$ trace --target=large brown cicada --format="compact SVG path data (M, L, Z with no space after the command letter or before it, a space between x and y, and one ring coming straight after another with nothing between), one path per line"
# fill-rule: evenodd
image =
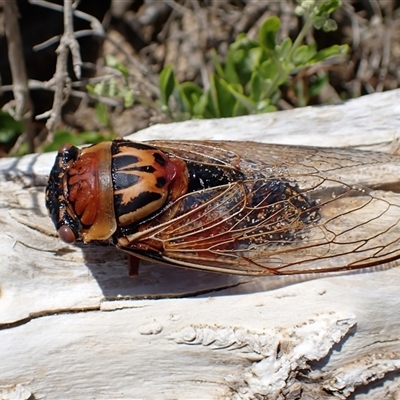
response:
M400 195L393 192L396 182L391 176L400 174L400 158L394 155L350 150L309 148L242 142L188 142L162 141L145 144L120 139L80 149L67 144L60 149L50 176L46 193L46 205L61 239L69 243L80 241L87 243L110 242L120 249L140 258L155 260L172 265L226 273L253 275L288 274L335 271L368 267L400 258Z

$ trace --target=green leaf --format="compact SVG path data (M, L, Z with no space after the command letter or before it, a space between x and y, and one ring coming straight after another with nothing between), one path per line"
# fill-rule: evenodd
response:
M129 77L129 72L125 65L120 62L117 58L112 55L106 55L105 59L106 61L106 65L117 70L122 73L125 78Z
M296 94L295 102L295 106L298 107L302 107L306 106L309 100L308 92L306 88L305 81L302 79L298 79L293 86L293 89Z
M281 43L277 44L277 33L280 27L280 20L276 17L270 17L260 26L258 41L253 40L244 34L239 34L234 42L230 45L224 63L213 50L211 55L216 73L210 76L210 89L205 91L192 83L186 82L180 85L176 80L171 66L167 66L160 74L160 85L161 99L158 103L164 112L172 118L203 118L228 117L245 113L268 112L275 110L281 95L280 87L285 84L290 84L289 76L314 63L339 54L346 54L348 46L334 46L317 52L315 45L302 45L306 34L313 24L327 29L330 21L329 16L332 11L341 5L340 0L298 0L299 7L303 9L304 24L298 36L294 42L289 38L284 39ZM313 91L318 92L324 84L322 79L305 91L304 100ZM172 116L168 104L171 94L176 100L178 111Z
M292 58L292 62L293 62L295 66L306 66L311 59L315 56L316 52L314 46L302 45L301 44L293 53Z
M348 53L349 47L348 45L333 45L333 46L323 49L317 52L309 61L313 63L323 61L331 57L340 55L344 55Z
M212 118L207 110L207 109L209 105L209 98L208 93L203 92L198 101L193 106L193 117L196 118Z
M339 8L342 4L341 0L325 0L321 1L321 0L320 1L316 3L316 8L317 14L315 15L321 16L325 14L329 15L330 14L335 10Z
M250 95L253 100L257 102L269 97L273 94L274 89L272 87L274 81L276 88L286 80L287 74L282 72L282 78L278 79L279 74L282 68L281 63L274 58L270 58L262 63L258 69L252 76L250 84Z
M242 92L242 90L239 90L243 87L236 85L228 85L227 88L237 101L237 102L245 108L247 112L247 114L250 114L254 112L256 108L256 104L254 100L249 97L245 96ZM244 113L239 113L239 109L236 105L236 110L232 116L242 115Z
M277 58L281 60L287 58L289 54L292 47L292 40L288 37L284 39L281 44L276 46L275 49L275 53Z
M175 91L174 92L174 97L176 101L178 108L178 112L182 113L188 113L190 119L190 108L191 110L189 99L188 99L184 90L183 91L181 86L185 84L178 84Z
M161 101L166 105L168 105L168 101L171 95L175 88L176 84L175 76L174 75L173 68L171 64L168 64L161 72L159 78L159 84L161 96Z
M69 143L75 146L80 146L84 144L89 144L112 140L115 138L114 135L105 136L100 133L96 131L85 131L78 134L72 132L68 130L60 130L55 132L52 143L48 144L43 148L43 152L57 151L64 143Z
M16 132L16 131L8 129L2 127L1 129L0 127L0 143L4 143L5 144L12 142L14 138L15 138L20 135Z
M210 79L210 89L208 93L209 95L208 103L209 105L209 109L214 118L219 118L221 117L221 113L219 108L218 93L216 80L217 80L215 74L211 74Z
M276 107L275 106L271 104L269 99L267 99L257 103L256 108L256 112L259 113L267 113L276 111Z
M261 61L262 53L262 49L257 42L239 34L236 41L229 46L224 72L224 79L229 83L239 83L245 86L249 81L252 73L257 67Z
M233 108L235 104L235 100L231 94L228 88L228 84L223 80L215 76L214 79L214 86L216 93L216 100L218 103L218 108L221 117L231 117Z
M264 93L263 89L264 85L264 80L259 71L255 71L252 75L250 82L250 97L253 99L257 102L263 97L263 93Z
M16 137L20 135L19 133L11 129L4 128L0 128L0 143L11 143Z
M28 148L28 144L27 142L23 142L19 148L16 154L17 158L18 157L25 155L29 153Z
M238 83L240 82L240 78L238 73L236 69L236 66L238 62L238 56L237 58L238 53L234 54L236 53L230 49L228 52L225 66L223 74L219 74L220 77L227 80L228 82L233 83Z
M215 49L211 49L211 56L214 66L215 70L219 77L224 78L225 78L225 74L222 66L220 62L219 61L217 51L216 53Z
M211 101L210 105L211 105L216 117L221 118L227 117L231 117L234 115L233 112L236 104L236 100L230 91L228 83L214 74L211 74L211 85L210 89Z
M278 17L273 16L265 20L260 28L259 33L259 41L262 47L268 50L274 50L276 43L276 34L280 26L280 21Z
M97 102L95 106L95 110L96 116L100 123L105 126L109 126L110 124L110 119L107 107L104 103Z
M133 90L128 89L128 90L123 91L124 104L125 108L129 108L133 105L135 98L133 91Z
M274 58L270 58L262 63L259 68L258 70L263 79L268 79L273 80L278 73L281 65L279 61Z
M9 114L5 112L0 110L0 143L10 143L18 136L22 133L24 129L24 125L21 121L17 121L13 118Z
M88 84L87 83L86 88L89 94L95 94L95 85L92 84Z
M178 98L177 100L180 105L180 111L187 112L191 117L193 114L193 109L203 93L203 90L197 85L192 82L185 82L177 86L178 94Z
M105 81L105 80L93 85L87 85L87 89L89 93L94 95L101 96L108 96L110 84L109 81Z
M311 78L309 86L309 97L313 97L318 95L322 92L321 91L326 84L328 84L329 80L328 74L324 73L320 73L317 75L315 75Z
M326 20L322 27L323 31L325 32L329 32L337 30L338 26L335 20L331 19L327 19L329 20Z
M52 143L49 144L43 148L43 152L55 151L59 149L63 144L68 143L73 144L71 145L78 146L84 144L84 142L78 135L74 134L70 131L66 130L55 131Z
M169 115L172 119L180 121L189 119L194 117L194 108L197 103L203 94L203 90L197 85L192 82L184 82L184 83L176 85L173 93L173 97L175 98L178 111L172 115L169 109L162 109L162 111Z
M106 97L114 97L118 95L119 91L118 86L117 88L117 83L115 79L110 79L109 84L108 91L106 95L108 96Z
M246 70L250 73L251 73L258 68L258 67L262 61L264 53L261 47L257 47L249 50L248 54L245 60L244 59Z
M109 141L115 139L115 135L110 134L106 136L101 133L97 131L83 131L85 132L81 132L77 135L82 142L82 144L92 144L99 143L105 141Z

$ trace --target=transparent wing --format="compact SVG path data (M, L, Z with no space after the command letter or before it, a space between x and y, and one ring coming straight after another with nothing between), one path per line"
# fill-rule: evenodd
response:
M393 155L345 150L323 150L319 149L246 143L222 142L195 143L157 142L157 146L168 152L184 159L239 169L247 176L245 180L188 194L173 204L159 217L130 237L131 245L125 249L134 253L145 244L151 244L152 248L158 249L156 257L170 264L231 273L262 275L271 274L290 274L314 272L323 272L366 267L390 261L400 257L400 195L392 191L376 190L380 187L395 188L400 174L400 159Z

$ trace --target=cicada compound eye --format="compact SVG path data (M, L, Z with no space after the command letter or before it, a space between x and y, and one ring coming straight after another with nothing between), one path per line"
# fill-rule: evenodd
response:
M69 143L65 143L67 144L63 144L59 149L58 151L61 155L62 154L67 151L72 147L74 147Z
M65 243L72 244L76 241L75 234L74 234L71 228L66 225L62 225L58 230L58 233L61 240L65 242Z

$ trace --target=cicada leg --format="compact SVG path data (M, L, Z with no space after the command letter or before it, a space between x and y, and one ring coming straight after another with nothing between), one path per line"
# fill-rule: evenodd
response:
M139 269L140 259L137 257L130 254L128 256L128 269L129 277L134 278L139 275Z

